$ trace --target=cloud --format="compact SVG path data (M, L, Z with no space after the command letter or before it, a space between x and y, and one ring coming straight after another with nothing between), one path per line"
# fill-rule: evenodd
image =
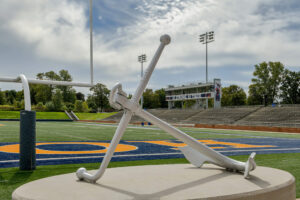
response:
M282 0L226 0L222 1L212 0L137 0L115 1L106 0L102 1L94 1L94 32L94 57L95 79L111 87L116 81L120 81L132 89L140 72L140 65L137 61L137 56L143 53L147 54L148 65L159 44L159 36L166 33L171 34L172 42L165 49L157 66L157 70L164 70L164 77L157 75L156 82L150 84L156 87L166 87L169 76L192 77L188 72L205 66L205 45L199 43L198 35L211 30L215 30L215 42L208 44L209 69L216 68L219 72L210 76L216 75L225 80L229 80L228 76L222 78L222 73L226 74L229 66L238 66L248 71L254 65L263 61L280 61L296 70L300 67L298 53L300 49L299 28L300 15L298 11L299 4L297 0L286 2ZM21 1L13 0L2 0L0 10L0 43L1 59L0 66L1 70L8 66L12 66L4 72L8 75L23 72L33 76L39 72L67 68L77 81L89 81L89 49L88 2L75 0L47 0L39 1L25 0ZM230 78L246 88L245 76L249 83L251 76L250 72L243 72L243 75ZM179 81L185 78L178 78L170 81Z

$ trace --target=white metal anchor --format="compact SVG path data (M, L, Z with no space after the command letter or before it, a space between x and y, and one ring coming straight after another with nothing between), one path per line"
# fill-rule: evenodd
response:
M225 156L217 152L176 128L142 109L139 103L142 94L148 82L162 52L165 46L170 43L171 40L169 35L164 35L160 37L160 45L140 82L136 91L131 99L127 99L127 94L122 90L122 86L119 82L112 88L109 99L110 105L117 109L123 109L124 113L117 129L106 154L102 162L100 167L94 175L88 173L84 167L77 170L76 174L79 179L94 183L103 175L124 132L133 115L137 115L152 123L181 141L188 145L180 149L188 160L197 167L201 167L205 161L225 168L234 171L244 171L244 178L248 177L250 171L254 170L256 166L254 159L255 153L252 152L247 162L241 162Z

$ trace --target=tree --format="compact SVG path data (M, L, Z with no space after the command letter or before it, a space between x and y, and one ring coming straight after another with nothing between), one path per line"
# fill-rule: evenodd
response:
M51 85L50 85L31 84L30 85L31 90L31 94L33 101L34 102L43 102L44 104L50 100L48 99L52 99L52 94L55 87L54 87ZM59 81L61 80L60 76L53 71L48 71L50 72L40 73L39 73L36 75L37 79L42 80L50 80Z
M88 108L89 108L91 112L97 112L97 105L96 105L94 96L90 95L88 95L87 102Z
M80 100L76 100L74 106L74 110L77 112L83 112L83 102Z
M76 100L75 103L75 111L78 112L88 112L88 107L87 103L80 100Z
M108 98L110 91L106 86L100 83L98 83L90 89L93 93L90 98L89 101L90 101L89 105L91 105L91 100L97 106L97 110L101 109L101 113L104 109L109 108L110 108Z
M20 101L19 102L23 100L24 98L24 93L22 89L21 91L17 91L16 96L16 101Z
M258 65L255 65L255 70L253 74L256 77L252 79L252 83L254 84L257 89L257 93L263 97L264 101L264 105L266 105L270 104L274 102L276 97L278 97L279 86L281 81L284 69L284 65L279 62L271 62L265 63L267 62L263 62Z
M143 107L148 109L155 108L159 108L161 106L160 103L160 98L159 93L153 93L153 90L151 89L146 89L144 93L143 94Z
M16 90L6 90L5 92L4 90L6 100L8 104L12 105L12 103L13 105L16 99L16 94L17 94Z
M6 101L4 91L3 93L0 89L0 105L2 105L6 104Z
M47 85L31 84L30 86L31 90L32 102L34 104L38 102L42 102L45 103L51 99L52 99L53 90L55 89L59 89L62 93L63 98L63 102L68 103L70 103L74 104L76 99L76 91L70 86L57 86ZM72 81L72 77L67 70L60 70L58 74L56 72L52 71L47 72L43 73L39 73L36 75L37 79L44 80L65 81Z
M282 82L281 87L280 86L281 92L280 97L282 98L282 102L288 104L299 104L300 102L300 71L298 72L288 71L290 70L286 69L283 74Z
M47 85L35 84L31 84L30 87L31 88L35 91L34 94L31 94L31 97L32 95L36 103L37 102L41 102L45 104L50 99L52 99L52 89L51 87Z
M245 105L246 103L246 94L242 88L236 85L231 85L228 87L223 87L222 90L222 94L221 105L224 106L234 106Z
M58 89L56 89L55 92L52 97L52 100L54 108L53 112L54 111L62 111L63 107L63 99L62 92Z
M56 86L62 91L63 101L66 102L75 103L76 97L76 91L70 86ZM67 81L69 82L73 80L72 76L71 76L67 70L60 70L59 73L59 80L63 81Z
M156 95L156 98L158 98L159 104L159 106L157 107L162 108L167 108L168 106L168 104L166 100L165 90L162 88L163 89L156 90L154 94Z
M76 95L76 100L86 101L85 100L85 98L83 93L79 92L77 92Z
M264 99L259 90L260 88L256 85L258 84L251 84L249 87L249 92L248 90L249 95L247 100L247 104L250 105L262 105L264 103Z

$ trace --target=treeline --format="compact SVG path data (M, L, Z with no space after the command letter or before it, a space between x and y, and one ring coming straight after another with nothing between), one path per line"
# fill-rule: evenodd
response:
M300 71L297 72L286 69L282 63L278 62L263 62L255 66L251 85L249 86L248 97L243 89L237 85L232 85L222 88L222 98L221 102L222 106L258 105L269 105L273 103L292 104L300 104ZM95 112L112 111L108 99L110 91L104 84L99 83L90 89L91 93L87 97L70 86L58 86L30 84L31 101L33 109L39 111L55 111L72 110L78 112ZM23 91L10 90L0 91L0 110L20 110L24 109L24 100ZM151 89L146 89L143 94L143 107L147 109L156 108L167 108L168 104L165 100L165 90L161 89L154 91ZM67 70L62 70L57 73L51 71L37 74L35 78L42 80L72 81L72 77ZM186 108L192 107L195 102L194 100L185 101L183 105ZM175 107L181 108L181 102L175 102ZM213 107L213 100L209 98L209 106ZM128 98L132 98L130 94Z
M254 105L264 105L266 106L274 103L291 104L300 104L300 71L297 72L286 69L282 63L278 62L263 62L257 65L256 65L253 73L252 84L249 86L248 97L242 88L236 85L232 85L228 87L222 87L222 106Z
M104 112L113 111L113 108L110 107L108 97L109 99L110 90L103 84L99 83L90 88L91 93L87 97L70 86L58 86L35 84L30 84L30 90L32 109L38 111L57 111L72 110L76 112ZM24 95L23 91L10 90L0 91L0 110L24 110ZM154 91L151 89L146 89L143 95L144 99L144 108L167 108L167 103L165 100L165 93L164 89ZM42 73L38 73L36 76L37 79L42 80L67 81L73 81L72 77L67 70L62 70L57 73L53 71ZM130 94L128 98L132 98Z
M30 91L31 97L32 109L38 111L56 111L73 110L77 112L89 112L108 111L112 110L108 102L109 91L105 85L98 83L94 87L90 88L91 93L85 99L85 95L79 92L76 92L76 90L70 86L58 86L35 84L30 84ZM24 109L24 95L23 91L9 90L4 91L0 91L0 110L20 110ZM53 71L51 71L44 73L38 73L36 76L37 79L42 80L67 81L72 81L72 77L67 70L62 70L57 73Z

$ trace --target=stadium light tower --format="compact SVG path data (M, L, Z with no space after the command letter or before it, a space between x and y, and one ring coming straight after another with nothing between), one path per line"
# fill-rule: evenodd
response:
M141 80L143 77L143 63L146 62L146 54L141 54L143 55L138 56L138 62L142 63L141 64ZM143 109L143 95L142 93L141 100L141 106Z
M199 35L199 40L201 43L206 45L206 83L208 83L208 43L213 42L214 40L214 31L209 31L211 32L207 32L203 34ZM208 108L208 99L206 99L206 108Z
M94 80L93 73L93 4L92 0L90 0L89 3L90 8L89 9L89 22L90 28L89 26L90 30L90 74L91 84L92 86L94 81L93 78Z

